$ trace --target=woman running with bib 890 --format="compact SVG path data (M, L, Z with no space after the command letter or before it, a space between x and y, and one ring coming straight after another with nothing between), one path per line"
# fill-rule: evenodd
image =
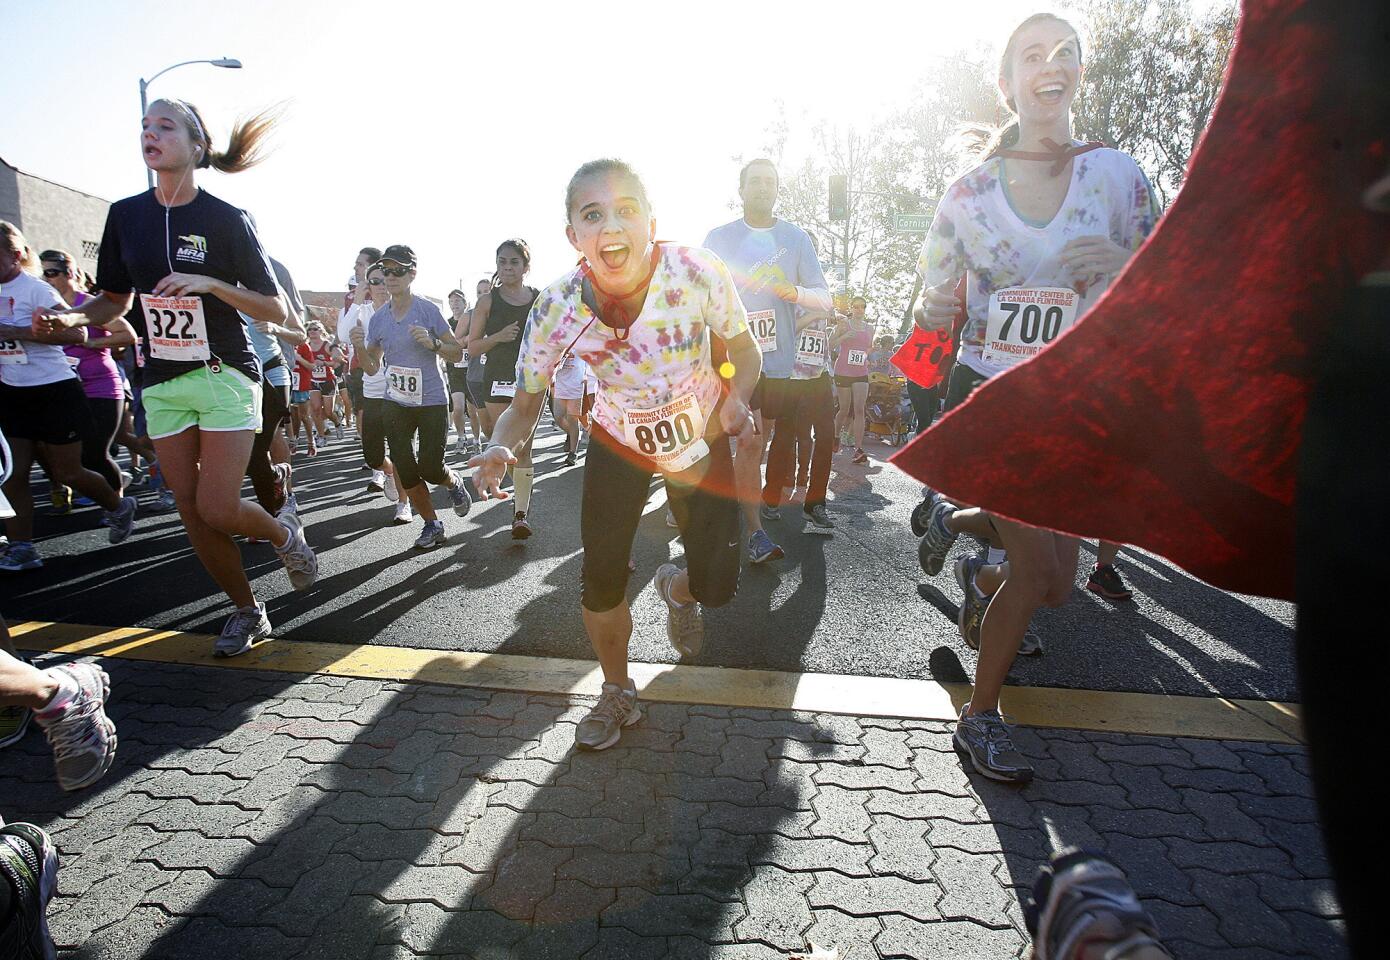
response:
M1081 48L1073 26L1051 14L1039 14L1025 20L1010 36L1003 55L998 83L1005 105L1017 117L984 148L985 160L952 184L942 198L922 250L919 266L926 292L917 323L930 330L949 326L960 306L953 292L961 276L967 277L967 322L947 392L947 410L958 404L988 378L1033 355L1068 329L1102 293L1151 231L1159 214L1147 179L1132 158L1118 151L1072 141L1070 108L1081 76ZM1012 743L998 709L999 693L1035 610L1064 603L1074 585L1079 541L994 516L986 521L1002 540L1009 562L990 567L969 556L957 563L957 579L965 588L960 628L971 642L980 616L975 687L955 732L955 743L981 774L1018 783L1032 778L1032 767ZM938 570L955 537L979 516L939 499L929 512L925 542ZM988 469L988 447L982 448L981 469Z
M525 241L512 238L497 247L493 289L479 297L473 311L467 348L470 356L485 356L484 385L488 415L495 422L511 404L518 388L516 373L519 349L527 317L539 293L523 282L530 268L530 251ZM517 462L512 468L514 487L513 539L524 540L531 536L532 530L528 518L534 473L531 450L532 438L528 436L516 450Z
M656 572L655 587L668 607L667 637L682 656L696 655L704 642L700 605L721 606L734 597L740 569L740 513L728 436L737 436L743 449L755 449L754 422L746 402L761 372L761 352L748 330L747 318L728 268L708 250L654 242L655 224L643 185L631 168L617 160L599 160L583 165L570 181L566 197L567 239L584 256L580 266L542 291L527 324L517 370L521 380L513 403L498 421L488 451L471 461L479 495L497 497L507 467L536 428L548 386L567 349L588 364L599 384L585 465L581 510L583 622L605 677L599 704L577 725L576 744L583 749L601 750L617 742L622 728L641 718L635 687L627 672L632 621L626 597L631 545L648 499L652 474L662 472L685 547L687 570L666 563ZM729 390L709 359L711 334L726 340L733 376Z
M102 294L74 309L47 313L50 327L104 324L126 313L137 294L143 309L134 315L145 361L143 398L148 428L192 545L202 564L237 607L214 647L216 655L235 656L269 634L271 626L247 579L234 535L271 541L296 590L308 589L317 577L317 560L304 539L301 522L291 513L278 520L258 505L241 499L240 489L261 417L261 368L239 311L259 321L285 323L285 313L271 266L246 213L196 187L194 170L209 166L231 174L254 165L272 121L262 114L233 128L226 151L216 152L197 109L184 101L161 99L151 103L143 119L142 150L146 165L156 173L156 188L111 205L101 245L97 282Z

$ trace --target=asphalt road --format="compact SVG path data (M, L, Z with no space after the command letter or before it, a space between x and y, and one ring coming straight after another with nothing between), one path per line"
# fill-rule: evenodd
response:
M321 577L313 590L295 594L269 545L244 545L243 556L280 639L590 658L579 614L579 498L583 466L564 468L559 435L546 421L538 441L537 480L531 514L537 534L523 545L510 540L510 504L478 504L464 520L441 508L450 542L427 554L411 548L420 526L391 526L392 508L377 494L368 493L355 441L333 443L316 460L296 457L296 487L308 538L320 555ZM959 638L955 620L958 592L947 567L937 579L922 575L907 520L920 486L885 461L892 449L870 444L871 463L858 467L837 456L829 510L839 529L833 538L803 535L798 521L766 524L788 554L784 561L743 569L738 595L728 607L706 612L706 647L696 662L709 665L960 680L973 669L974 655ZM1127 548L1120 565L1137 592L1133 603L1110 604L1079 587L1066 607L1040 612L1034 623L1047 652L1015 664L1010 682L1027 685L1295 700L1292 605L1215 590L1161 559ZM47 565L37 572L0 576L0 609L9 620L36 619L217 633L231 607L193 557L177 515L141 517L129 542L111 548L94 509L52 516L42 492L36 533ZM664 608L649 584L658 564L682 552L677 534L664 524L664 493L656 486L634 548L632 658L652 663L676 660L664 636ZM1082 567L1089 569L1092 545L1083 546Z

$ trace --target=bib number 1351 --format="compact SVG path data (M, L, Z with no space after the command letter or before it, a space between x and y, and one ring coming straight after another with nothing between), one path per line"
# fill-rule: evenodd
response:
M211 358L206 320L200 297L158 297L142 293L140 298L146 321L150 356L158 359L177 361L205 361Z
M982 359L987 363L1006 366L1012 366L1034 356L1075 323L1081 296L1069 288L1040 288L1011 288L998 291L991 296Z

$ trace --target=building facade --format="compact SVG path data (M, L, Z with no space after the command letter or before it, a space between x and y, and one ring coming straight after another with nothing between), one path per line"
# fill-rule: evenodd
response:
M16 224L36 253L49 248L64 249L73 255L79 268L95 275L99 245L109 206L109 201L24 172L0 159L0 218Z

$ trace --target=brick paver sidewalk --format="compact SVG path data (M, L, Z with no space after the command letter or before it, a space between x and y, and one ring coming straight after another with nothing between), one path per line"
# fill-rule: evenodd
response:
M1281 745L1020 730L1020 745L1037 763L1038 781L1022 791L963 774L946 724L655 704L617 747L596 755L572 751L574 724L588 706L575 700L435 686L107 660L120 739L118 763L101 785L76 796L58 791L41 734L0 753L0 815L39 823L53 833L62 857L58 894L50 911L55 938L69 957L313 957L374 960L421 955L486 958L781 958L815 941L850 959L1020 956L1028 948L1018 899L1054 842L1104 849L1127 870L1178 957L1344 956L1302 751Z

